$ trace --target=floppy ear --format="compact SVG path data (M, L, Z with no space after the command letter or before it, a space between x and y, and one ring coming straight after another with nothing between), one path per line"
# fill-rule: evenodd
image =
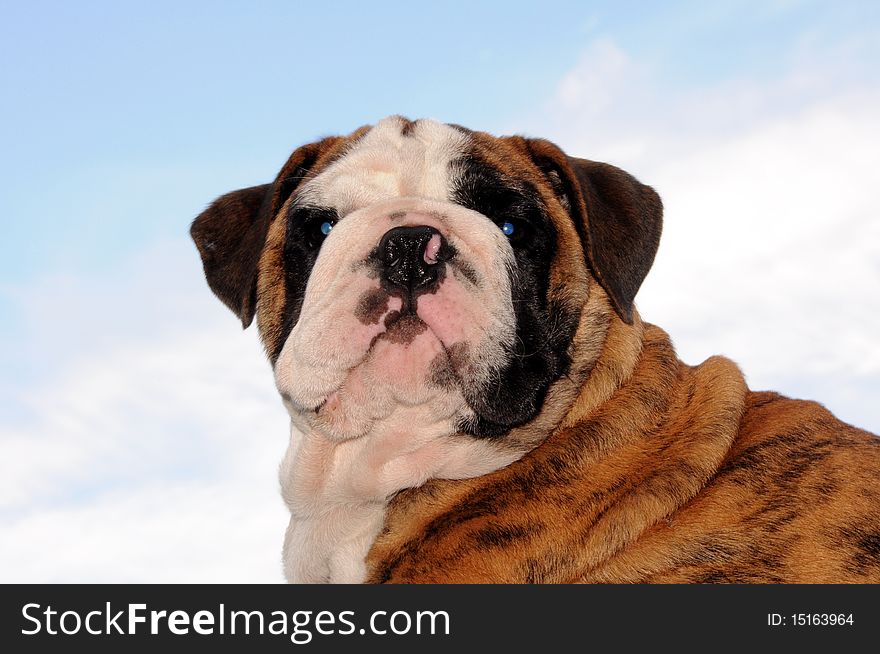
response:
M246 329L251 323L255 314L258 265L270 224L287 199L299 185L323 152L339 141L340 137L329 137L318 142L303 146L294 151L272 184L261 185L234 191L220 197L195 219L190 228L190 233L200 253L207 281L211 289L240 319Z
M249 326L253 319L256 302L256 280L259 258L265 241L269 223L268 205L272 198L273 184L266 184L231 192L220 197L195 219L190 229L190 233L200 253L207 282L216 295L241 319L243 327Z
M528 144L535 162L549 177L568 208L581 237L590 269L611 300L618 315L628 324L633 323L633 300L653 262L659 243L662 226L662 203L658 194L650 187L641 183L628 173L611 165L567 156L553 144L543 140L530 140Z

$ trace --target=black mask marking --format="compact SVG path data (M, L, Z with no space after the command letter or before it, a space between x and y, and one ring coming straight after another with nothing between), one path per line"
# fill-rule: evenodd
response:
M273 364L277 359L286 340L299 318L307 284L319 252L322 239L318 237L321 225L326 221L335 224L338 220L337 211L332 208L306 205L298 206L294 204L289 210L286 219L283 262L286 288L285 307L282 322L281 335L276 344L275 351L270 353L270 359Z
M460 426L463 431L477 437L487 438L500 437L539 414L549 386L569 369L570 361L568 350L581 314L553 304L548 297L550 267L556 252L556 232L537 189L529 182L508 179L473 154L454 162L460 173L452 197L455 202L485 215L500 226L507 222L515 221L519 237L511 242L515 258L515 269L510 271L513 306L516 320L516 335L508 364L480 388L464 387L465 397L476 416L475 421L464 421Z

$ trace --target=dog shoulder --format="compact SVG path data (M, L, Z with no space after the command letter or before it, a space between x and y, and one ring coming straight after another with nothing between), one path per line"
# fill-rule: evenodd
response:
M842 422L818 402L792 399L773 392L753 392L748 395L739 434L716 476L715 484L729 495L748 499L741 505L747 508L738 519L770 540L789 542L786 556L789 570L812 572L811 577L839 581L867 581L880 579L880 437Z

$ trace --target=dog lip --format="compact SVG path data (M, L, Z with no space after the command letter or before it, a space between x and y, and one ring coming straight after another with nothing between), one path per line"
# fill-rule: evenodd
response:
M402 310L393 310L386 313L383 320L385 328L374 336L360 359L345 372L345 380L354 369L364 364L373 356L376 344L380 341L386 341L394 345L401 345L406 346L423 333L430 332L431 336L438 341L443 350L447 352L451 344L445 342L434 330L430 323L419 314L417 310L401 307ZM290 394L282 392L282 398L287 400L299 414L310 414L317 417L327 414L329 405L334 398L338 399L339 392L345 384L344 380L339 386L327 392L316 403L313 399L307 404L295 401Z
M329 393L315 409L314 412L317 415L330 412L335 411L339 404L338 389Z
M297 413L302 414L310 413L317 414L326 403L329 394L322 399L317 405L307 405L295 400L291 394L285 391L280 391L282 399L289 407Z

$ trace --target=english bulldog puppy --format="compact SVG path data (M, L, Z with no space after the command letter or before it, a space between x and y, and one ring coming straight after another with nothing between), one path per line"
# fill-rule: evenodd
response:
M331 137L296 149L271 183L225 194L194 220L191 230L211 289L248 326L255 318L291 423L289 447L280 469L282 494L291 514L283 549L284 571L289 582L880 582L880 439L837 420L819 404L749 390L736 364L719 356L692 367L679 361L666 333L642 320L632 304L659 245L663 209L656 191L611 165L568 156L548 140L495 136L453 125L394 116L343 137Z

